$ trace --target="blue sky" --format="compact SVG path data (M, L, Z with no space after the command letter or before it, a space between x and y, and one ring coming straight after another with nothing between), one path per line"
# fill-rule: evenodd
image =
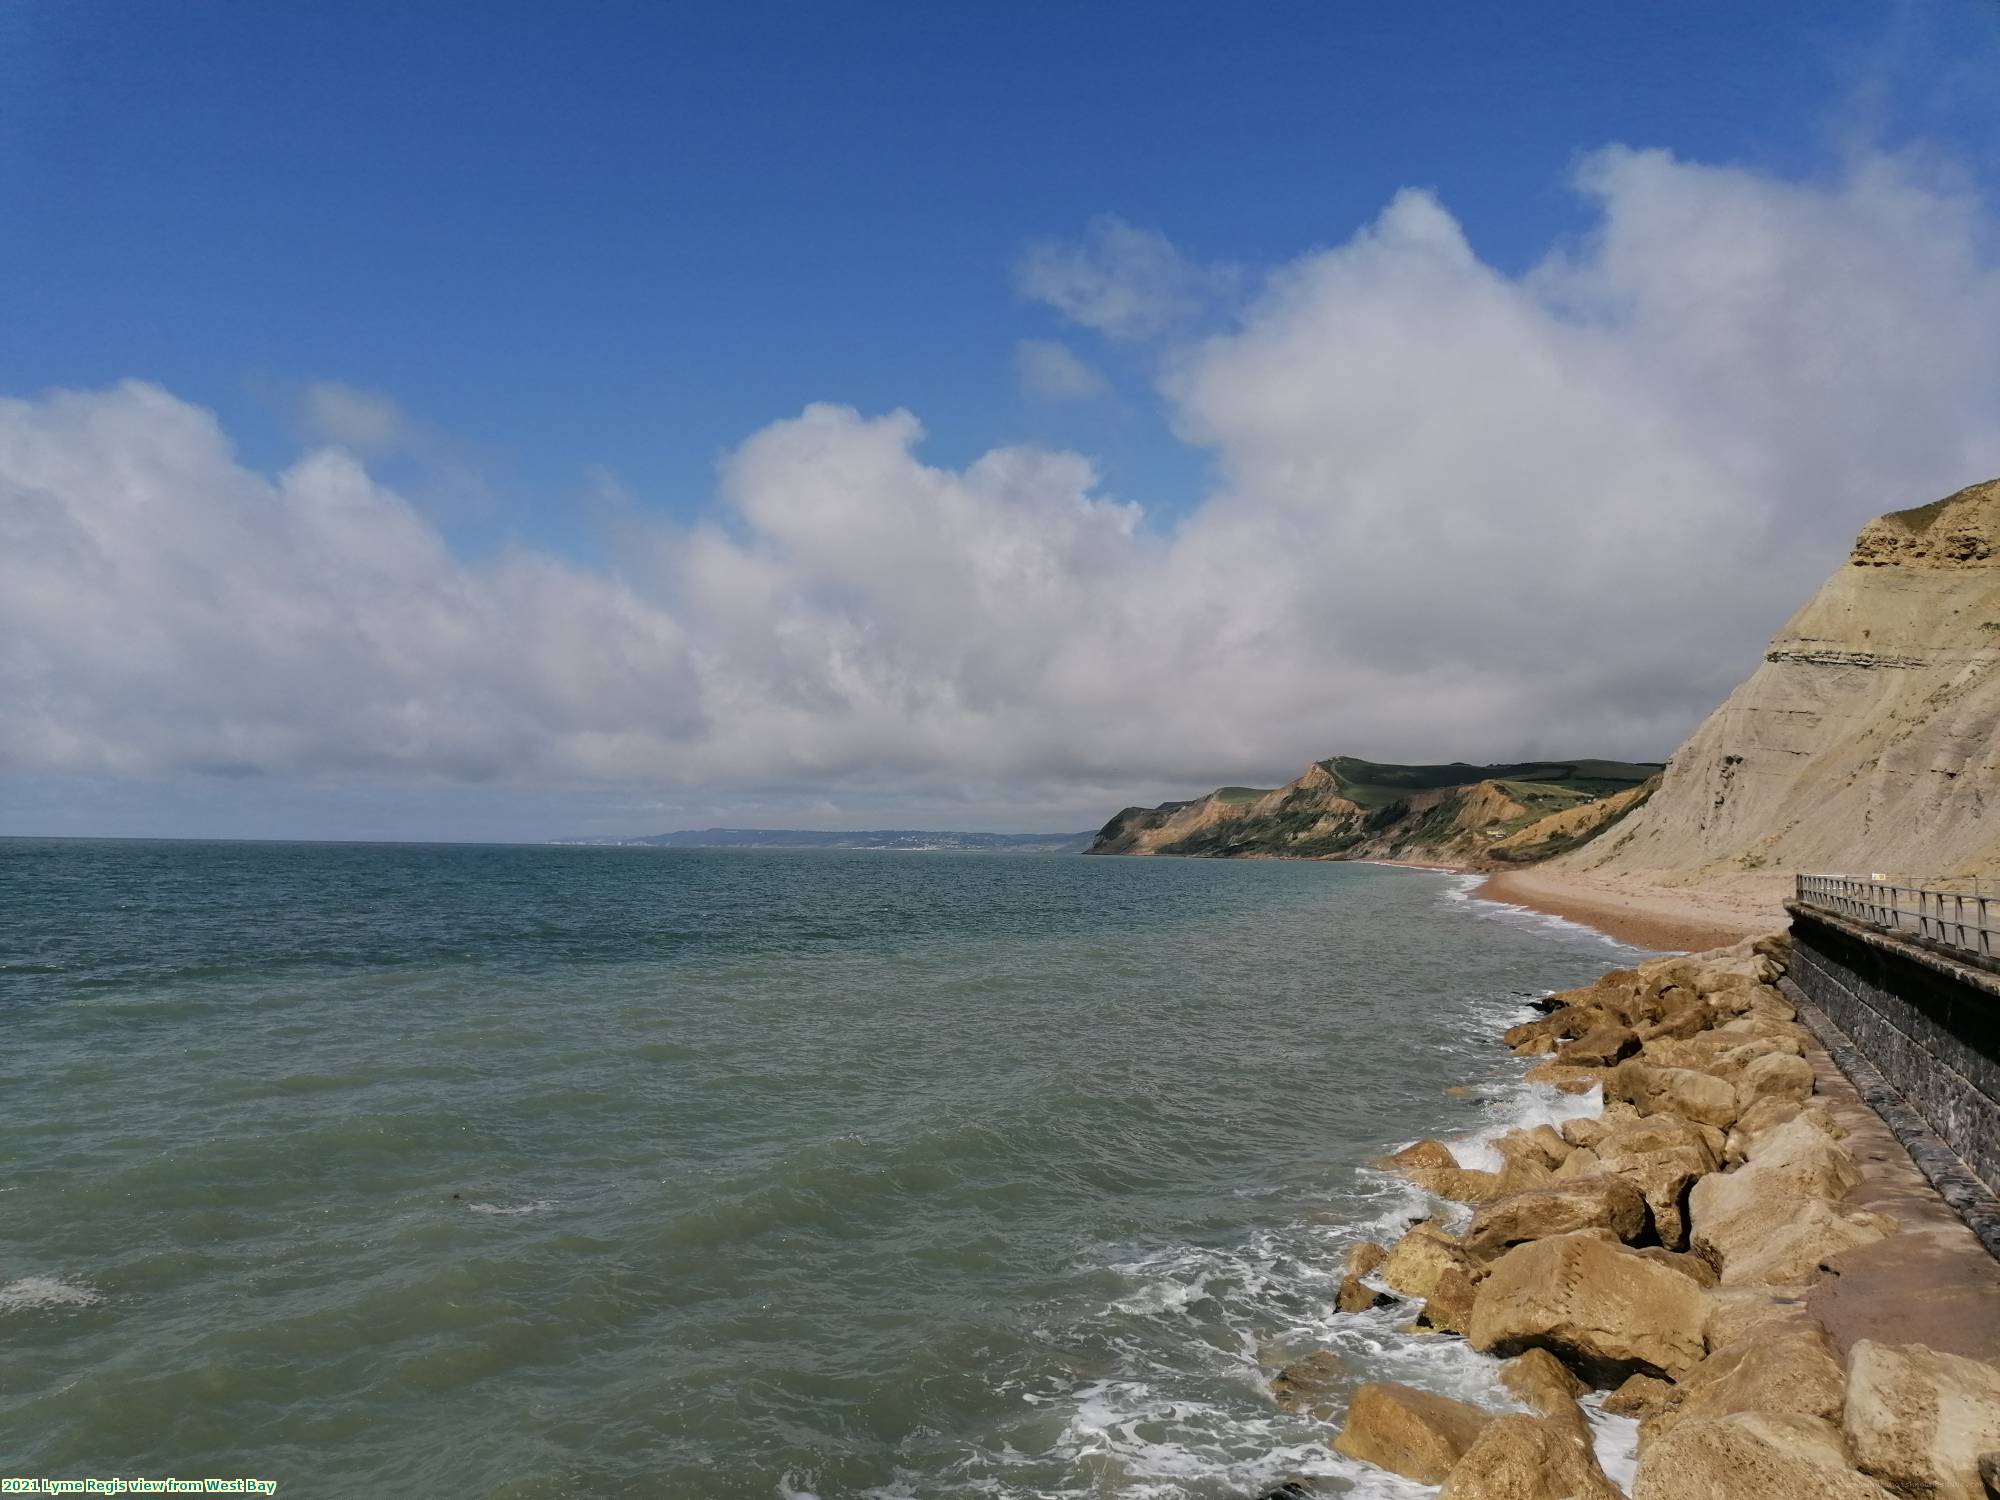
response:
M2000 155L2000 5L1139 6L95 5L68 0L0 12L0 395L31 403L138 379L213 417L245 471L273 477L330 433L308 414L321 381L389 402L397 437L373 445L333 432L470 567L518 550L623 578L634 524L746 524L716 493L719 460L815 401L918 416L923 461L956 474L996 447L1080 452L1096 463L1095 499L1140 503L1148 535L1184 525L1255 463L1184 396L1191 369L1243 334L1274 277L1349 243L1407 188L1428 191L1490 274L1519 281L1606 231L1606 211L1572 177L1588 154L1616 144L1836 196L1862 156L1893 160L1941 195L1971 200L1966 253L1990 270L1992 177ZM607 785L635 789L607 815L877 821L892 811L1021 825L1074 820L1114 788L1115 751L1076 740L985 767L986 791L962 808L932 792L899 804L861 757L771 766L741 780L681 765L481 766L466 814L428 823L420 809L461 798L466 776L445 760L254 754L13 753L15 819L55 831L202 830L230 800L213 767L258 778L266 831L323 832L363 802L385 829L522 836L597 807ZM1023 289L1035 245L1087 256L1106 215L1168 250L1194 292L1173 327L1123 339ZM1314 738L1355 713L1343 700L1276 741L1211 744L1133 773L1135 796L1188 776L1276 770L1337 748ZM1716 677L1661 688L1662 714L1578 731L1664 754ZM1020 341L1056 342L1089 376L1064 398L1022 389ZM852 580L816 576L792 594L833 595L865 644L887 629ZM1830 506L1809 556L1823 572L1863 503ZM968 703L1016 689L967 683L981 628L971 625L949 691ZM1739 621L1736 667L1794 600L1781 599ZM1382 723L1371 736L1406 750L1437 732ZM939 746L904 769L954 779ZM1512 728L1487 735L1496 756L1527 742ZM1981 454L1985 428L1952 434ZM128 808L97 828L91 808Z

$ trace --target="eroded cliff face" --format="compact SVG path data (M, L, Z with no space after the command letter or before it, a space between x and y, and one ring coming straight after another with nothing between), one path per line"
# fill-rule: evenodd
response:
M1614 835L1564 857L1554 868L1685 884L1788 878L1792 870L1877 873L1926 878L2000 874L2000 575L2000 479L1919 508L1883 516L1863 530L1849 558L1773 640L1764 661L1672 758L1658 793Z
M1490 766L1395 766L1337 756L1313 765L1295 781L1271 791L1231 786L1190 801L1124 810L1107 823L1088 852L1226 857L1374 858L1485 867L1538 859L1594 837L1643 801L1652 784L1653 766L1599 761L1525 763Z

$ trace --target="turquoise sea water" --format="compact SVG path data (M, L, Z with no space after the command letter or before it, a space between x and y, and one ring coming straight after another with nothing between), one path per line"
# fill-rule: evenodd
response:
M1286 1354L1329 1344L1360 1380L1387 1375L1451 1390L1485 1378L1461 1344L1402 1335L1390 1313L1340 1319L1329 1310L1344 1246L1423 1210L1413 1191L1365 1167L1382 1150L1426 1133L1470 1138L1542 1108L1495 1039L1531 992L1583 981L1629 953L1588 932L1467 899L1459 878L1368 866L856 853L0 840L0 1438L7 1474L262 1476L288 1496L1226 1496L1308 1470L1380 1495L1401 1491L1327 1450L1322 1427L1273 1408L1264 1381Z

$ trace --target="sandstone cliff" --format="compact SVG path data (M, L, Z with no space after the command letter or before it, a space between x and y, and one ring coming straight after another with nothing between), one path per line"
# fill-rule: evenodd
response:
M1575 847L1607 829L1647 798L1658 766L1605 761L1537 762L1482 766L1463 765L1399 766L1337 756L1316 763L1295 781L1273 790L1229 786L1194 800L1123 810L1106 824L1088 852L1229 857L1381 858L1485 867L1532 861Z
M1553 862L1551 871L1673 886L1778 887L1795 871L1876 872L1926 879L2000 874L2000 507L2000 479L1919 508L1883 516L1863 530L1847 561L1782 629L1759 667L1674 755L1657 793L1611 837Z

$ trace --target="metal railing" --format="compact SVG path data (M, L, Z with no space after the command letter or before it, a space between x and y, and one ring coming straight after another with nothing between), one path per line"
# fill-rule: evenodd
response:
M1966 882L1970 889L1949 889L1866 877L1801 874L1797 876L1796 899L1800 905L1826 910L1884 931L1912 933L1932 943L1991 961L2000 956L2000 933L1993 921L2000 913L2000 883Z

